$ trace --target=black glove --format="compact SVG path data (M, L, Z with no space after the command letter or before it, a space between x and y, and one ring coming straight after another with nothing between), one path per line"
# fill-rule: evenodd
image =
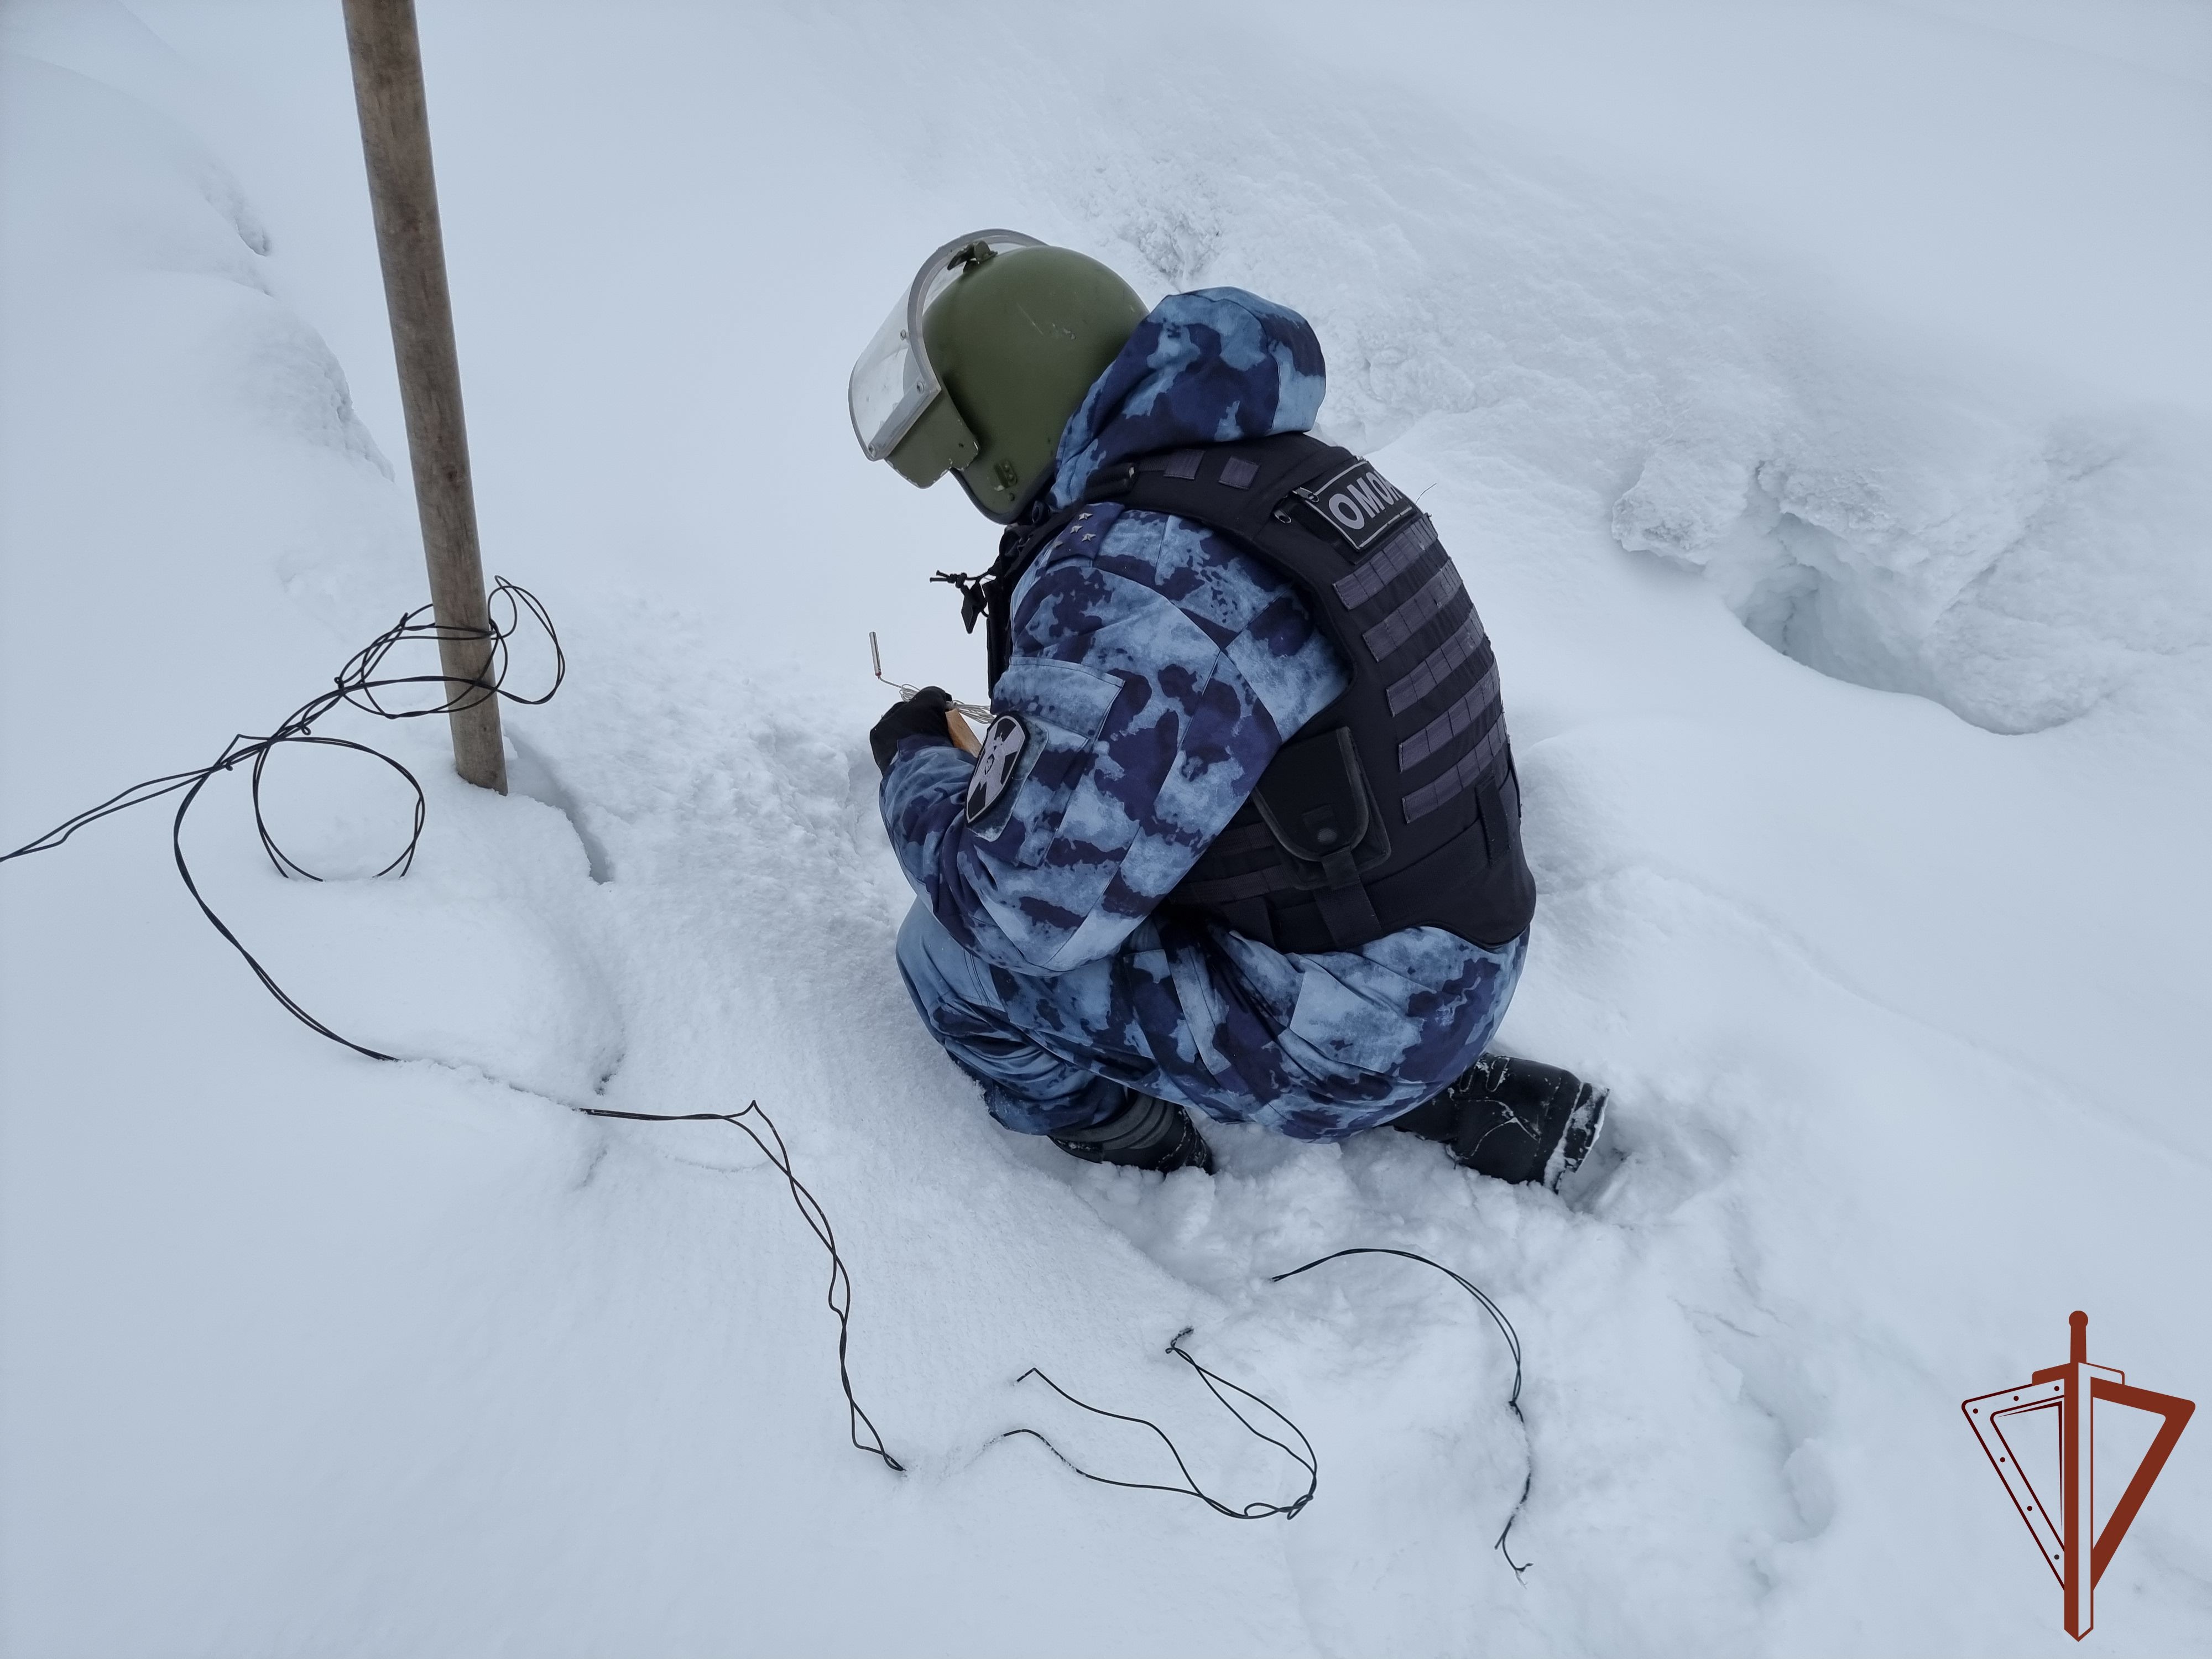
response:
M952 741L946 718L952 702L948 692L941 688L929 685L894 704L870 732L870 746L880 772L887 776L901 739L914 737L950 744Z

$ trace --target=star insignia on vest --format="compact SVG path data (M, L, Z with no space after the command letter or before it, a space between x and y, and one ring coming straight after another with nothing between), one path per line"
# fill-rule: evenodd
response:
M1018 719L1012 714L1001 714L994 721L984 739L965 796L964 818L968 823L975 823L1001 798L1009 785L1026 740L1026 731Z

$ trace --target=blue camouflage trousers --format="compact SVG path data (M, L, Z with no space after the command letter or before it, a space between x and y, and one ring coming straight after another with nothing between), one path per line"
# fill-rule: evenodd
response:
M993 1118L1017 1133L1047 1134L1093 1126L1121 1110L1129 1088L1160 1096L1224 1121L1256 1123L1301 1139L1334 1141L1388 1122L1435 1095L1480 1057L1506 1011L1525 959L1526 935L1494 951L1451 939L1455 951L1440 953L1423 929L1376 941L1358 951L1287 956L1219 928L1199 940L1189 929L1146 923L1121 952L1057 975L1025 974L989 963L968 951L917 901L897 936L896 960L918 1013L954 1062L980 1084ZM1429 985L1439 954L1455 958L1443 983Z

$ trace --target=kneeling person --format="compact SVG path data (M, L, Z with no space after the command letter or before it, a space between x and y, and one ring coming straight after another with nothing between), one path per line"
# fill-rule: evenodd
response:
M851 412L864 453L925 487L951 471L983 515L1005 526L996 563L962 585L967 626L984 622L993 720L976 756L952 741L946 694L932 687L895 706L871 733L886 830L918 899L898 938L898 961L920 1014L1003 1125L1088 1159L1162 1170L1212 1164L1188 1110L1322 1141L1388 1125L1443 1142L1468 1166L1509 1181L1556 1181L1594 1142L1604 1097L1563 1071L1486 1052L1520 975L1534 901L1493 653L1472 602L1427 517L1363 460L1309 434L1325 389L1321 348L1301 316L1230 287L1172 295L1152 310L1097 261L1008 232L977 232L933 254L853 371Z

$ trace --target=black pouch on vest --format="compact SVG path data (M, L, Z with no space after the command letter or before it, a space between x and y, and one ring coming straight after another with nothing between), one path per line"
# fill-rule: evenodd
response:
M1379 923L1361 879L1363 872L1387 863L1392 850L1358 758L1353 732L1340 726L1297 738L1282 748L1254 792L1252 802L1280 848L1291 860L1290 879L1297 889L1312 891L1334 933L1372 937Z

